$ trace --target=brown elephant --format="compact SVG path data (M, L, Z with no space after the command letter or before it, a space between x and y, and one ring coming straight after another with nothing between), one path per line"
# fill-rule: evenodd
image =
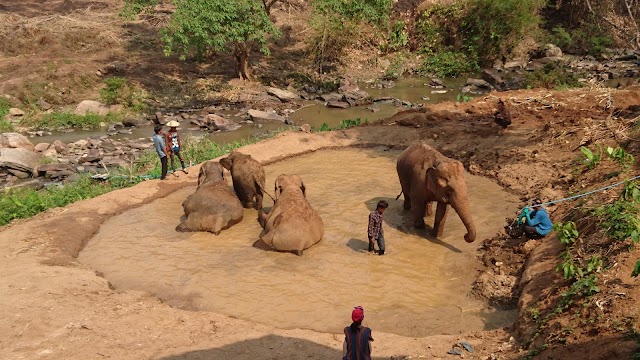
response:
M275 203L268 213L261 211L259 215L259 221L264 229L263 235L252 246L265 250L291 252L297 255L302 255L303 251L320 241L324 235L323 221L317 212L311 206L306 198L306 189L304 183L298 175L283 175L278 176L275 182Z
M176 227L177 231L185 232L190 231L207 231L218 235L222 229L226 229L241 221L243 217L243 209L242 205L237 197L224 179L224 170L220 163L213 161L207 161L201 165L198 180L198 186L194 194L190 195L182 204L186 219Z
M431 215L431 202L436 201L437 206L432 234L434 236L441 236L446 218L447 204L451 205L460 217L466 228L465 241L470 243L474 241L476 236L476 231L473 219L470 212L464 168L461 162L446 157L424 142L420 141L409 146L400 156L397 161L397 171L404 196L404 209L412 209L414 224L417 228L425 228L424 218L426 210L427 215Z
M230 155L220 160L220 164L225 168L231 172L233 186L236 194L245 208L250 208L255 197L254 205L256 210L261 209L263 204L263 192L265 185L265 172L263 166L249 155L242 154L234 150Z

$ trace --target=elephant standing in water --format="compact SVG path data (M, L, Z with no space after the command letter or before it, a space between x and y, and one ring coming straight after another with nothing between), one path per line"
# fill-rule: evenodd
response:
M259 222L265 230L259 239L252 246L265 250L291 252L297 255L302 255L303 251L321 240L324 233L323 222L318 213L311 207L306 198L305 186L301 179L298 175L279 175L275 182L275 195L276 199L274 205L268 213L261 211L259 215Z
M404 196L404 208L412 210L415 228L425 228L424 218L426 210L427 215L432 215L431 202L436 201L437 205L432 235L441 237L444 226L448 203L452 206L457 213L467 229L464 239L469 243L474 242L476 235L476 230L469 206L464 167L461 162L446 157L424 142L420 141L409 146L400 156L397 161L397 171Z
M190 231L207 231L218 235L222 229L226 229L241 221L243 217L243 207L239 200L224 179L223 168L220 163L213 161L207 161L201 165L198 180L198 187L194 194L190 195L182 204L185 213L186 219L176 227L177 231L185 232Z
M232 180L234 189L243 206L247 208L251 207L251 203L255 200L254 206L256 210L262 209L263 199L263 191L265 184L265 171L261 164L248 155L233 151L230 155L220 160L220 164L225 168L231 172Z

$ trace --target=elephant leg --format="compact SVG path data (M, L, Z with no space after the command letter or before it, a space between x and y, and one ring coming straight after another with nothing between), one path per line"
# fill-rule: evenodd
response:
M423 201L420 205L418 202L414 201L413 203L414 207L413 206L414 227L417 228L425 228L424 218L424 214L426 206L425 205Z
M255 196L255 209L258 210L262 209L263 205L263 195L261 192L257 192Z
M432 231L432 235L436 237L442 236L443 231L446 220L448 205L445 203L438 202L437 205L435 217L434 226Z
M269 214L265 211L261 209L258 214L258 221L263 229L267 226L266 225Z
M426 204L426 214L427 216L431 216L433 214L432 207L432 203L431 201L427 201Z

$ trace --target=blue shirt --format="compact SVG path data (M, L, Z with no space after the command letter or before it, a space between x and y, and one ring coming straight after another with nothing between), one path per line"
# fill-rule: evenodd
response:
M152 138L154 143L155 149L159 157L162 158L166 156L165 151L165 142L163 136L158 134L155 134Z
M535 227L536 230L540 235L545 236L551 231L552 227L552 223L545 209L542 209L534 211L530 214L530 218L526 218L527 225Z

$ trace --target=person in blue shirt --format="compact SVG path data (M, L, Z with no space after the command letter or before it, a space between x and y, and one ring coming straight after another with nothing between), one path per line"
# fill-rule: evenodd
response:
M161 125L156 125L154 128L155 136L154 134L152 138L154 145L155 149L161 161L161 165L162 171L161 175L160 180L164 180L166 177L168 169L167 164L167 152L166 145L164 139L165 137L163 133L163 129Z
M532 239L540 239L545 237L552 229L553 225L546 211L543 207L541 199L535 199L532 204L533 210L531 213L528 207L524 209L525 221L524 231L527 238Z

